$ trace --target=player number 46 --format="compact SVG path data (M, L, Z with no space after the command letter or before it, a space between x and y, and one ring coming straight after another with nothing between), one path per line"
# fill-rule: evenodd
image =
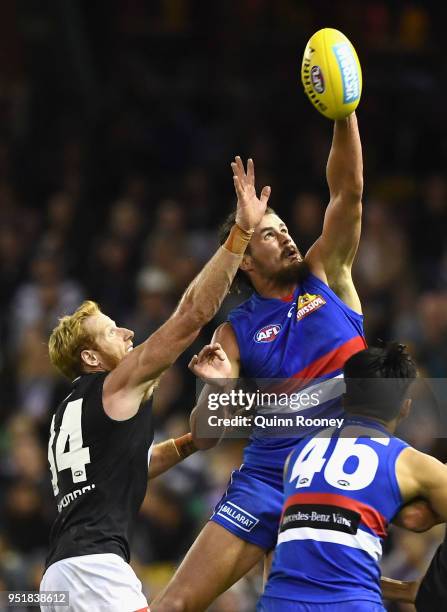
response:
M379 458L375 450L370 446L360 442L358 438L339 438L329 457L324 457L331 441L331 437L325 438L314 437L310 440L301 451L294 463L290 478L290 482L297 479L296 488L310 487L315 474L324 470L324 478L329 485L343 490L359 490L367 487L373 482L379 465ZM345 472L344 467L349 458L357 458L357 466L353 472ZM386 446L391 442L388 437L382 438L368 438L376 443Z
M86 466L90 461L90 452L89 447L83 447L83 440L81 420L82 414L82 405L83 399L81 398L76 400L68 402L64 412L59 432L56 436L55 429L55 417L54 415L51 424L49 445L48 448L48 458L50 465L54 495L59 494L58 477L58 472L71 468L73 483L79 483L87 480L86 470ZM69 450L66 451L67 440L69 444ZM53 453L53 448L55 440L55 453Z

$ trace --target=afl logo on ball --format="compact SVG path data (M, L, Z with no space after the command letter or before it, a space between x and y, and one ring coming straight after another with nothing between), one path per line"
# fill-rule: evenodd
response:
M272 342L276 338L280 331L282 326L279 324L272 324L262 328L256 332L254 338L256 342L261 343Z
M325 84L323 74L319 66L318 65L314 65L311 70L311 77L312 85L314 89L318 94L322 94L325 90Z

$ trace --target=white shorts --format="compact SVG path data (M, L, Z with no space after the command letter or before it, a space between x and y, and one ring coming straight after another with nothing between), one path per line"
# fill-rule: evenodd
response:
M68 558L52 564L45 573L40 584L40 591L69 591L69 605L64 607L52 605L41 606L42 612L133 612L148 609L148 603L142 591L142 585L129 564L116 554L109 553L105 554L95 554Z

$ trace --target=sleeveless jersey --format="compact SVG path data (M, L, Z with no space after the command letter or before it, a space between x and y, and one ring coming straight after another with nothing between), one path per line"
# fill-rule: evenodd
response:
M363 316L353 311L324 283L310 273L289 298L279 299L265 298L255 293L245 302L230 313L228 318L236 335L240 353L241 377L269 379L278 378L314 379L323 380L341 376L344 363L350 356L367 347L363 330ZM244 451L244 465L282 469L285 459L297 442L297 437L271 438L254 433ZM340 396L305 411L306 415L313 418L327 417L334 418L342 414ZM311 432L301 430L303 436Z
M408 444L386 432L382 426L369 419L346 418L342 429L323 430L315 435L301 440L291 454L284 478L284 505L271 573L265 591L266 596L289 599L302 602L327 603L364 600L381 603L380 576L379 563L382 551L382 540L387 534L387 526L403 504L395 473L395 464L398 456Z
M73 382L73 389L66 399L59 405L52 419L48 455L52 476L52 482L59 513L51 531L49 552L46 563L47 567L59 560L75 556L104 553L115 553L128 562L130 557L129 546L129 533L146 493L148 478L148 455L153 439L152 412L152 401L143 404L136 415L125 421L116 421L107 416L103 408L102 397L103 384L108 372L101 372L82 375Z

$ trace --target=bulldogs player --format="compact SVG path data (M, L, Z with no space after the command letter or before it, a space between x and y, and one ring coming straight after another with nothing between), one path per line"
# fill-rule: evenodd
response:
M151 412L152 392L160 376L194 340L203 326L215 315L232 282L250 240L266 209L270 188L264 188L259 198L235 176L234 183L239 195L235 221L227 240L188 287L173 315L141 345L133 347L133 332L118 326L92 302L85 302L73 315L62 318L50 337L49 350L52 363L73 382L72 391L57 409L52 420L48 452L53 486L59 513L52 530L45 572L41 585L41 591L69 590L71 611L130 612L147 609L147 602L138 580L129 565L129 534L147 489L148 455L153 437ZM161 471L160 452L165 454L165 467L172 463L172 454L179 456L188 454L188 439L181 439L158 449L156 471ZM50 604L44 610L51 611L57 609ZM254 166L249 161L250 171L254 177Z
M301 379L335 379L341 375L344 363L350 356L366 347L360 301L352 280L351 271L360 238L363 182L362 152L356 116L352 114L347 119L335 121L332 145L327 165L327 178L330 196L321 235L303 258L281 218L270 208L256 228L253 238L240 266L240 270L254 290L252 297L229 314L229 320L216 330L213 341L219 343L231 361L231 377ZM245 450L242 467L234 472L225 494L167 588L151 605L154 612L196 612L206 609L215 598L242 577L275 547L282 505L282 482L284 462L297 441L296 437L277 438L253 435ZM339 417L342 413L341 399L337 397L310 411L308 417ZM204 415L199 405L192 413L191 426L195 442L199 448L207 448L218 440L201 440L197 433L197 423ZM232 166L239 182L252 188L252 174L245 172L241 160L237 157ZM230 217L223 228L221 241L225 240L234 218Z
M346 388L345 405L347 417L341 430L324 430L301 441L291 453L284 470L284 504L278 540L270 576L257 609L261 612L305 612L376 612L385 611L380 588L380 562L383 539L387 536L387 526L405 504L422 497L443 521L447 521L447 467L436 459L414 449L392 435L399 421L407 415L410 407L409 387L416 374L415 364L403 346L395 343L383 348L370 348L351 357L345 365Z

